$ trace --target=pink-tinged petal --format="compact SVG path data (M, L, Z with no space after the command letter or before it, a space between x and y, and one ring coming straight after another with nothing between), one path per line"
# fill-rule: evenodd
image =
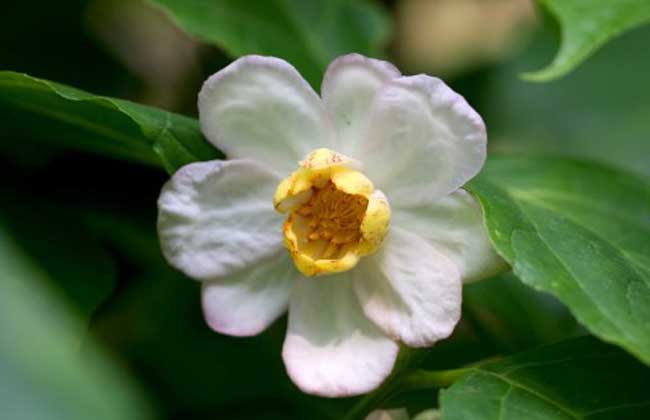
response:
M181 168L164 186L158 201L158 230L163 253L171 265L197 280L212 280L232 274L277 253L283 246L282 228L283 217L273 209L272 198L279 179L273 172L253 161L234 160L192 163Z
M431 203L411 208L398 208L394 210L392 216L394 224L422 237L433 247L443 253L453 261L459 269L463 282L471 282L492 276L505 268L506 264L498 255L487 236L487 231L484 225L481 207L475 198L465 190L459 189L453 193Z
M366 315L389 336L412 347L426 347L449 336L460 318L462 284L459 273L454 263L447 257L433 248L418 236L393 226L384 246L378 253L364 259L352 273L356 293Z
M226 153L229 158L246 158L264 162L283 175L294 170L298 162L312 150L321 147L332 147L334 130L319 97L292 65L278 58L251 55L240 58L208 79L204 84L199 95L199 118L203 132L210 142Z
M379 189L384 191L393 206L408 206L431 202L456 190L477 174L485 162L487 138L485 126L481 118L463 98L452 90L439 79L424 75L401 77L388 82L380 89L374 102L369 128L361 149L366 173Z
M202 294L202 302L204 315L209 327L218 332L234 336L253 336L263 331L281 315L286 311L292 286L297 278L298 273L285 250L281 250L278 254L253 266L224 279L203 283Z
M391 372L398 352L398 345L387 337L371 322L365 317L352 289L351 279L345 274L320 278L299 278L290 297L289 323L283 349L283 359L289 375L295 384L304 392L321 396L334 397L352 396L366 393L378 387Z
M337 58L329 66L325 74L321 89L322 98L326 108L330 114L337 132L337 145L336 150L344 154L358 158L359 147L367 126L372 103L379 88L386 82L400 76L399 70L389 62L368 58L358 54L348 54Z

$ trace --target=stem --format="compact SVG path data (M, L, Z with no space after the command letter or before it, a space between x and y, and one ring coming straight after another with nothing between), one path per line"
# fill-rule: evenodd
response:
M400 381L401 387L400 392L410 391L414 391L433 388L445 388L450 386L461 377L473 370L470 366L465 368L462 368L438 371L417 370L407 375Z
M378 389L362 398L347 414L343 420L364 420L367 415L374 409L390 398L403 392L415 391L433 388L444 388L449 386L459 378L472 370L472 367L463 368L439 371L435 371L417 370L401 378L394 378Z

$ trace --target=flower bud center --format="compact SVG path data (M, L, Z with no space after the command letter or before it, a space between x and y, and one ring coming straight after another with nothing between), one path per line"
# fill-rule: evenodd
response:
M304 239L311 244L314 251L318 250L320 255L310 255L314 258L333 258L341 253L345 245L358 243L362 236L360 229L368 203L368 199L360 195L351 195L337 189L330 180L321 188L313 187L313 194L309 200L295 211L305 219L308 229Z
M297 170L280 182L273 198L274 206L278 212L288 214L283 230L286 246L298 270L308 277L338 273L352 269L361 258L376 251L381 244L389 228L390 216L390 207L384 194L374 189L372 182L354 167L355 161L330 149L315 149L301 162Z

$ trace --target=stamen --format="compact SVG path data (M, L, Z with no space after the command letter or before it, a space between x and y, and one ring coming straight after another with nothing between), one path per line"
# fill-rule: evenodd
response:
M357 243L361 238L360 226L364 216L368 201L365 197L348 194L339 190L331 181L321 188L314 187L312 196L309 201L296 210L298 214L308 219L307 224L310 232L305 236L308 241L314 241L323 240L328 242L320 258L329 259L337 256L340 252L342 245Z

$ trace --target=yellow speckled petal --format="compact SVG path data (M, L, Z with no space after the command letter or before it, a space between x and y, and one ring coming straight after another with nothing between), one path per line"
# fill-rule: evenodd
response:
M300 163L301 166L307 169L316 170L328 169L336 166L345 165L351 165L356 161L344 155L326 148L320 148L309 153Z
M345 167L332 169L332 173L331 180L336 186L340 190L346 193L354 195L362 195L366 197L370 196L374 189L374 187L372 183L366 176L359 172Z
M363 238L358 251L362 255L367 255L376 251L384 239L389 229L391 213L390 207L388 201L385 196L381 191L378 190L373 192L369 199L365 215L360 227Z
M310 181L308 176L305 176L304 171L299 170L295 172L290 176L281 181L276 190L273 200L273 204L277 211L284 213L290 212L291 211L303 204L311 197L311 191L312 184Z
M322 274L329 274L343 272L349 270L355 266L360 261L360 256L354 252L349 252L341 258L328 260L324 259L314 261L315 266L317 270L315 275Z
M333 274L347 271L354 267L358 262L361 257L353 252L349 252L344 257L336 259L323 259L315 260L303 254L299 254L294 260L296 267L300 272L309 277L312 277L325 274Z

